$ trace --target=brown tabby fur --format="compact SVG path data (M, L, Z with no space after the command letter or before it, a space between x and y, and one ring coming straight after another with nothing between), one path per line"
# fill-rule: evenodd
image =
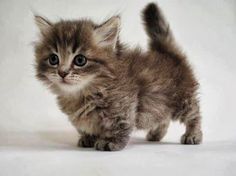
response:
M58 103L62 111L67 114L70 120L81 135L78 145L82 147L94 147L98 150L113 151L120 150L124 148L129 140L130 134L134 128L150 130L147 135L147 140L154 141L160 141L166 133L171 120L178 120L186 125L186 131L181 139L181 143L186 144L199 144L202 140L201 123L201 119L197 97L198 84L188 63L185 57L178 48L163 16L156 4L150 2L143 12L143 19L147 33L150 39L148 51L144 53L139 49L127 49L118 41L119 25L119 17L113 17L102 24L98 25L89 20L67 21L61 21L54 24L36 15L36 21L41 31L41 39L37 43L35 47L36 65L37 77L42 81L57 95ZM77 82L73 86L80 85L80 81L91 80L78 89L75 88L71 89L69 84L65 86L60 82L63 78L58 77L58 71L65 71L64 63L68 62L69 56L77 53L83 54L88 60L88 64L82 68L75 69L72 63L67 67L69 74L67 78ZM47 61L49 56L52 52L60 54L60 64L55 68L50 66ZM53 75L56 80L49 80L50 75ZM95 42L97 37L100 42ZM103 40L99 39L103 35Z

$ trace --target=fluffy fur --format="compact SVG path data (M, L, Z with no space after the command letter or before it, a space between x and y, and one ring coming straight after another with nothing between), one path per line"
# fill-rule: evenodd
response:
M41 32L41 37L35 46L36 66L37 78L46 84L57 96L59 106L63 112L67 114L72 123L81 135L78 145L82 147L94 147L98 150L113 151L120 150L124 148L129 140L130 134L134 128L148 130L147 140L154 141L160 141L166 133L171 120L178 120L186 125L186 131L181 139L181 143L186 144L199 144L202 140L201 123L201 119L197 97L198 84L188 63L185 57L178 48L171 33L168 25L162 14L156 4L152 3L147 5L143 12L143 19L147 34L149 37L149 50L145 53L138 49L127 49L120 43L118 38L120 26L120 18L117 16L113 17L102 24L96 24L89 20L67 21L60 21L56 23L52 23L42 17L36 16L36 22ZM83 54L88 60L86 65L82 67L76 67L73 63L73 58L79 54ZM48 59L52 53L57 54L60 61L58 65L52 66L48 63ZM66 76L63 78L59 76L58 72L66 72Z

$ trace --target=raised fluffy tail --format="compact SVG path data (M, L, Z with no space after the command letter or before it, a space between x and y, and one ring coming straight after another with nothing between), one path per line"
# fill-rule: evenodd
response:
M155 51L162 52L160 53L175 54L173 55L179 54L179 50L178 49L171 31L170 30L169 25L165 19L159 7L154 3L149 3L145 8L143 11L143 21L145 26L146 32L149 37L149 46L150 50Z

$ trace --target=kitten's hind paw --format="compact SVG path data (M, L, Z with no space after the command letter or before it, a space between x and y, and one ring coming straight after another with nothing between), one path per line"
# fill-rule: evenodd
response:
M193 144L192 145L196 144L200 144L202 141L202 133L200 130L199 132L191 134L184 134L181 138L181 143L184 144L191 144L189 145Z
M96 141L96 137L91 135L84 135L83 137L82 135L78 142L78 146L81 147L87 148L92 147L94 147L94 145Z
M125 146L127 144L121 143L123 142L119 143L112 142L108 140L99 139L101 140L97 140L95 144L95 148L96 150L105 151L117 151L122 150Z

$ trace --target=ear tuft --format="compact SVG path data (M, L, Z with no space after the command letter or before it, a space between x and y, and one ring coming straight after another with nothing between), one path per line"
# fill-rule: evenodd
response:
M53 24L44 18L40 16L36 15L35 16L35 22L38 27L39 28L41 33L44 34L46 34L50 29L52 25Z
M99 26L94 30L94 37L96 44L100 46L101 47L112 47L112 49L114 49L116 45L117 39L118 41L118 36L120 31L120 27L121 23L120 18L119 16L114 16Z

